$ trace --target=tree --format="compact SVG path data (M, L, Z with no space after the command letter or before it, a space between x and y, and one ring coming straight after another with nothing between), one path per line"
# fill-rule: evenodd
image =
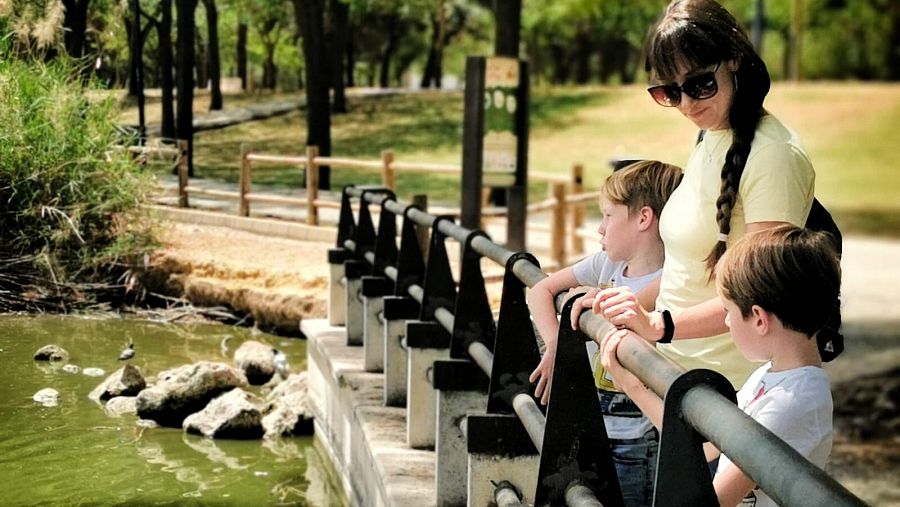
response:
M196 6L196 0L177 0L178 30L177 74L178 78L177 113L177 122L178 138L188 141L188 157L189 175L193 176L192 154L193 150L193 91L194 85L193 78L194 56L194 17Z
M307 146L317 146L320 154L329 157L331 150L329 91L330 77L325 60L324 22L325 0L293 0L296 20L302 36L302 49L305 61L306 76ZM319 189L330 189L330 168L326 166L319 166Z
M208 40L209 40L207 62L208 77L210 81L210 88L211 98L209 110L221 110L223 106L223 101L221 89L221 77L219 49L218 22L218 15L215 0L203 0L204 8L206 13Z
M63 0L63 5L65 9L65 16L63 24L65 31L64 40L67 53L74 58L81 58L85 53L85 39L86 35L89 0Z
M248 91L247 61L247 44L248 26L247 21L244 16L239 16L236 48L236 64L238 77L240 78L242 91Z
M162 92L161 109L161 134L163 138L174 139L176 135L175 117L173 105L174 101L173 89L174 85L173 70L173 46L171 37L172 23L172 0L160 0L160 18L157 28L159 43L159 53L160 83Z
M438 0L436 10L430 16L432 26L428 55L420 85L423 88L435 87L441 89L443 72L443 53L446 46L466 28L469 15L469 10L462 3L454 2L448 6L444 0ZM449 14L445 11L449 10Z
M273 90L277 87L278 69L275 60L276 51L282 40L288 17L286 4L280 0L255 0L250 3L252 23L262 42L264 55L263 67L262 88Z
M329 42L331 84L334 91L332 110L336 113L347 113L347 108L344 81L344 60L349 42L349 4L342 0L329 0L329 34L327 38Z

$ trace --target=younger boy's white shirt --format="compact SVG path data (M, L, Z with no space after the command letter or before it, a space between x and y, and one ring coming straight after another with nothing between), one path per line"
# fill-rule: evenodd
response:
M831 451L833 427L832 421L833 405L829 380L823 368L808 366L777 372L770 372L771 363L767 363L755 371L737 394L738 406L747 414L784 441L818 467L824 468ZM769 507L778 505L764 492L757 487L746 496L741 506ZM726 455L722 454L718 464L717 474L734 465Z

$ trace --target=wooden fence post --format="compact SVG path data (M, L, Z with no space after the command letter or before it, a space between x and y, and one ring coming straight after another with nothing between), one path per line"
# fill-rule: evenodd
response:
M179 139L177 142L178 152L176 169L178 177L178 206L184 208L189 207L188 194L186 188L188 185L188 140Z
M566 256L566 210L567 206L566 201L566 184L555 182L551 184L552 196L557 202L552 211L551 238L551 258L557 265L557 270L565 266Z
M395 171L392 166L394 159L394 154L392 150L385 150L381 152L383 165L382 170L382 184L387 188L391 190L395 190Z
M584 252L584 238L577 232L584 226L586 205L581 201L573 206L572 213L572 228L573 250L578 253ZM584 168L582 164L575 164L572 168L572 194L577 196L582 194L584 190L583 179Z
M423 255L423 260L428 260L428 251L430 242L429 231L426 227L417 227L417 232L420 248ZM412 198L412 204L416 206L424 212L428 212L428 198L427 194L415 194Z
M240 178L239 216L245 217L249 216L249 202L246 196L250 192L251 184L251 162L248 157L251 152L251 147L243 142L240 146L241 159Z
M318 225L318 209L316 202L318 195L318 189L319 173L316 159L319 154L318 146L308 146L306 152L307 159L306 164L307 212L307 223L310 225Z

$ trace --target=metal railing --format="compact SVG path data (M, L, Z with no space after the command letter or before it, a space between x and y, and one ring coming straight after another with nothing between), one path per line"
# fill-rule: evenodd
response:
M332 287L329 302L329 322L346 325L348 344L366 347L366 370L385 372L385 405L407 405L407 442L412 447L437 447L436 501L443 504L485 505L493 501L526 502L538 505L623 505L584 344L585 339L600 340L610 325L594 314L583 313L574 332L568 322L571 301L556 300L561 319L551 400L545 412L537 405L528 376L541 357L525 299L525 290L546 276L531 254L511 252L491 241L485 233L462 228L447 217L438 217L397 201L387 187L348 187L343 190L337 246L329 251ZM733 387L719 374L706 370L686 371L640 339L626 338L617 350L620 361L666 402L654 497L654 505L718 505L701 445L708 438L778 503L787 506L864 505L855 496L735 406ZM484 256L505 267L499 317L495 322L488 300L480 261ZM454 280L445 244L449 237L461 245L459 281ZM426 260L417 234L421 227L431 230ZM380 207L377 230L368 207ZM397 219L402 222L397 247Z

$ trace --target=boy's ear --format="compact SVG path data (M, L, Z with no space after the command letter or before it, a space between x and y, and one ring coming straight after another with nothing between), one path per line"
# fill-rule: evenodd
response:
M767 311L758 305L753 305L751 308L751 316L750 314L751 323L758 334L762 336L768 334L771 328L772 322L771 320L773 316Z
M642 206L638 212L638 219L639 217L638 226L640 231L647 230L653 223L655 218L655 214L650 206Z

